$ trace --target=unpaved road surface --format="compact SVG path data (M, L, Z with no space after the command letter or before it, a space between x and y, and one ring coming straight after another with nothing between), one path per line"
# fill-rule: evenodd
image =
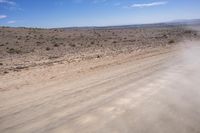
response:
M125 60L97 68L88 72L87 71L81 72L79 76L70 78L63 75L56 79L50 79L42 83L38 81L31 84L28 83L28 80L32 80L31 76L26 78L28 84L23 84L19 85L20 81L13 77L1 78L0 107L0 132L3 133L91 133L200 133L200 51L199 42L193 42L192 44L179 48L172 52L167 51L153 52L144 57L136 58L129 57ZM8 85L15 85L16 89L10 89Z

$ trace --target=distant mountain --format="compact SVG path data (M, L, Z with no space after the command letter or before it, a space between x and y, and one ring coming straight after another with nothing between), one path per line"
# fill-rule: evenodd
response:
M200 19L185 19L181 20L176 20L169 23L171 24L176 24L189 25L200 25Z
M190 20L179 20L168 22L157 23L147 24L142 24L126 25L115 26L99 27L95 27L98 28L141 28L156 27L165 27L180 26L186 26L199 25L200 27L200 19L192 19Z
M184 20L176 20L168 22L157 23L145 24L140 24L126 25L110 26L95 26L81 27L77 27L61 28L64 29L82 29L80 28L85 29L92 29L90 28L94 29L92 28L99 29L111 29L118 28L116 29L123 28L150 28L154 27L152 28L156 27L154 28L159 27L157 28L162 27L166 27L181 26L192 26L199 25L200 27L200 19L186 19Z

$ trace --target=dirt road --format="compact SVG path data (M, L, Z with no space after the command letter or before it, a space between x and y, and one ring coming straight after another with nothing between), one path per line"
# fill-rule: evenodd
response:
M135 58L131 56L108 65L103 65L99 67L95 67L90 70L81 71L77 76L58 72L59 76L40 82L40 77L35 77L34 82L29 82L33 79L30 72L23 75L17 78L11 75L8 77L1 77L0 84L1 91L0 94L0 133L78 133L168 133L200 133L200 53L200 47L197 46L199 42L193 42L193 44L172 52L168 50L155 51ZM64 71L59 66L58 71Z

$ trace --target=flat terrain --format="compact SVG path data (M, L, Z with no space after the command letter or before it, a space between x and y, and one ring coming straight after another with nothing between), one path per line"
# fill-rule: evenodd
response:
M5 74L11 71L19 71L22 69L27 69L31 67L35 67L43 65L49 66L53 63L58 62L67 61L68 63L97 58L108 56L115 56L122 53L124 54L129 53L136 52L147 49L151 48L155 48L172 46L177 43L186 39L195 39L199 37L195 31L188 29L184 27L166 27L144 28L116 28L112 29L106 28L94 29L96 28L70 29L44 29L22 28L12 28L0 27L0 74Z
M155 40L146 44L124 45L128 49L120 52L115 48L105 54L98 53L100 56L89 56L92 58L87 58L85 50L83 55L77 52L78 58L74 58L74 53L70 61L66 58L59 57L56 61L41 59L43 63L38 63L33 59L28 63L24 63L23 60L29 58L29 54L34 54L34 51L28 53L14 53L15 57L11 52L2 54L2 65L1 70L3 71L0 77L0 132L5 133L44 133L48 132L57 133L89 133L93 132L106 133L131 133L135 132L140 133L199 133L200 129L199 125L200 121L200 92L199 88L200 84L200 58L200 49L197 32L184 29L165 28L163 29L142 29L145 30L156 31L153 35L146 31L138 34L146 34L154 36ZM20 63L14 60L8 63L5 59L16 58L18 55L22 58ZM20 64L27 68L16 68ZM105 49L111 46L111 44L104 47ZM166 35L160 39L163 33ZM117 49L122 45L116 45ZM39 54L37 59L42 58ZM144 42L149 40L144 38ZM183 41L184 39L193 41ZM98 50L97 45L94 50ZM26 54L27 58L23 58ZM32 63L36 64L33 67Z

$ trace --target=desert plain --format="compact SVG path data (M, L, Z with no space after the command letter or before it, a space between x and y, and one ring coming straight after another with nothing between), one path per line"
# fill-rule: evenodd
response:
M87 28L71 28L49 29L27 28L18 28L0 27L0 133L95 133L199 133L200 129L199 125L200 121L200 51L200 35L197 27L179 26L163 26L155 27L107 27L99 28L95 27Z

